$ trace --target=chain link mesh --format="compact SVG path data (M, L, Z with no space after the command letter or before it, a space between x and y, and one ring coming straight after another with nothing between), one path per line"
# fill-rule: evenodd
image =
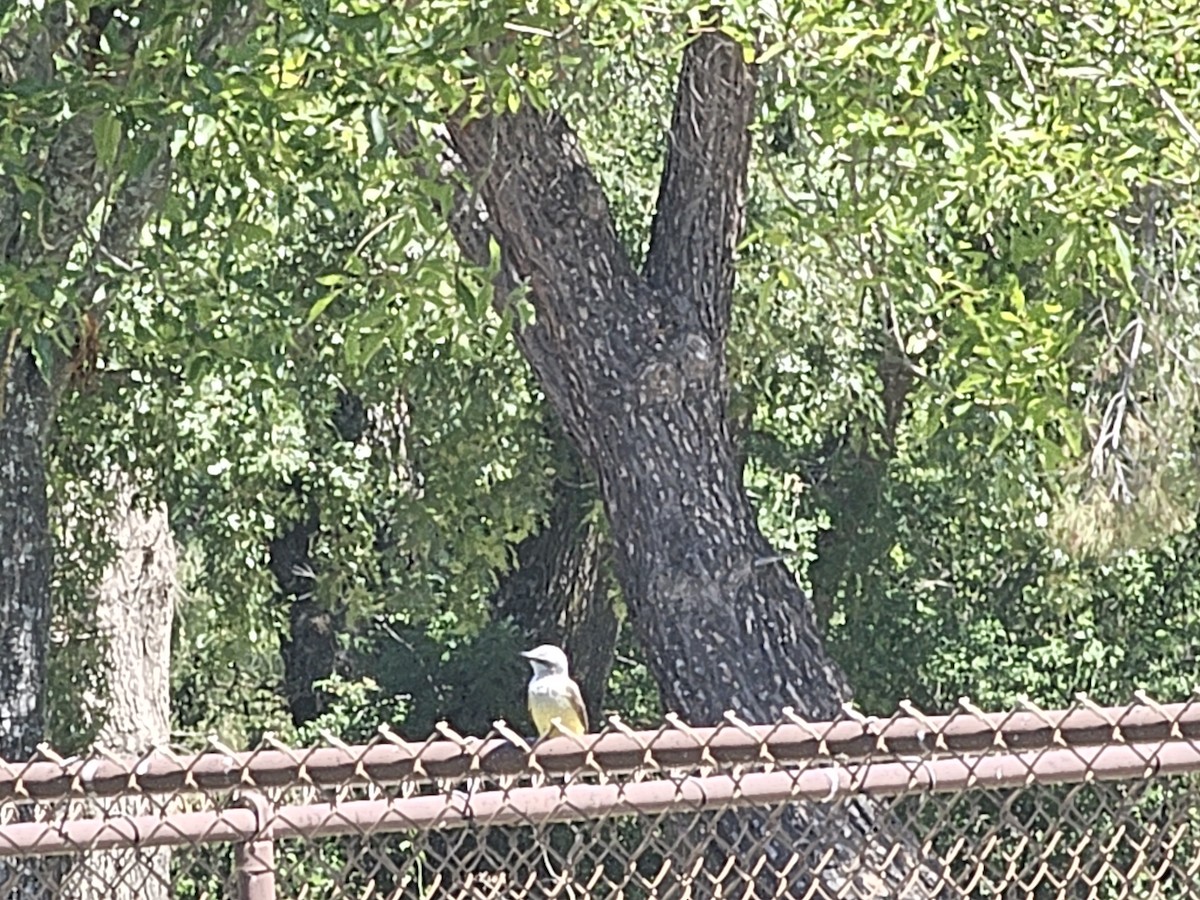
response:
M332 898L612 898L802 897L852 899L889 897L1200 898L1200 831L1196 773L1200 772L1200 701L1163 705L1142 697L1128 707L1101 708L1083 699L1068 710L1023 709L990 715L965 703L951 715L933 717L908 706L890 720L866 719L849 710L834 722L808 723L790 715L770 725L748 725L731 716L717 728L692 728L674 719L655 732L634 732L614 718L600 734L531 743L501 723L487 739L464 738L445 727L427 743L406 743L386 728L368 745L288 748L269 740L255 750L239 753L215 743L203 754L179 754L160 749L134 760L101 753L65 760L45 749L36 761L0 765L0 897L101 898L327 897Z

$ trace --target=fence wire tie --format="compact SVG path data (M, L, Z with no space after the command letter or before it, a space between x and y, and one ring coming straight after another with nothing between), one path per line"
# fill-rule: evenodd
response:
M154 759L162 755L158 747L151 747L138 759L133 768L133 772L137 779L139 780L151 771Z
M1111 728L1111 736L1114 741L1125 743L1126 740L1120 727L1119 720L1113 718L1107 710L1097 704L1086 694L1080 692L1075 694L1075 698L1079 706L1095 714Z
M1051 731L1051 743L1064 748L1068 746L1067 742L1063 735L1062 726L1064 719L1062 718L1056 720L1051 718L1046 711L1023 695L1016 699L1015 706L1019 709L1032 714L1043 722Z
M815 771L824 773L829 780L830 784L830 789L826 796L819 801L823 803L830 803L834 801L839 793L841 768L836 766L830 767L819 767Z
M801 717L792 706L785 706L782 711L782 718L791 724L799 727L813 740L817 743L817 755L828 753L825 736L814 727L812 723Z
M942 730L908 699L903 699L898 702L898 707L927 730L917 732L916 736L923 743L926 737L932 737L934 742L934 750L949 750Z
M679 714L672 712L662 716L674 730L681 732L696 742L696 746L700 751L700 766L711 766L716 769L716 759L711 748L698 731L683 720L679 718ZM654 744L654 740L651 740L646 749L646 759L650 761L650 749ZM659 728L659 732L653 737L658 738L664 732L664 728ZM661 768L656 760L653 763L653 768L657 769Z
M1142 689L1134 689L1133 695L1137 701L1160 715L1169 726L1169 734L1172 739L1184 739L1178 717L1173 718L1163 706L1151 697Z
M526 738L513 729L502 719L497 719L492 724L495 732L528 755L533 754L533 748Z

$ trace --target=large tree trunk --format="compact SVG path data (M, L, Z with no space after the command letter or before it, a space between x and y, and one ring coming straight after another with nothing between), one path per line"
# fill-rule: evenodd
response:
M105 305L115 293L97 261L106 257L133 261L142 228L168 186L172 158L165 139L138 173L103 172L96 159L95 107L85 106L64 118L44 118L30 135L23 178L40 186L41 198L34 217L23 210L30 190L7 177L0 179L0 260L34 277L47 295L61 292L80 301L50 332L24 333L9 321L0 322L0 648L0 757L13 761L28 759L45 736L46 659L49 639L52 560L46 487L46 451L57 393L92 368ZM16 10L0 39L0 88L24 81L26 90L62 91L62 66L92 68L113 8L52 1ZM258 23L258 0L245 1L197 11L201 26L193 30L195 61L211 63L218 49L234 45ZM9 897L45 896L62 868L55 861L34 861L0 867L0 893ZM114 214L103 216L98 228L88 227L100 199L109 198ZM21 310L25 323L61 311L57 298L42 311ZM82 249L88 254L87 265L68 269L63 262ZM109 681L120 686L137 676L115 669ZM72 359L53 348L77 343ZM108 70L100 79L113 85L117 70ZM36 362L32 347L40 345L44 350ZM158 619L147 627L158 635ZM165 687L168 671L157 673ZM103 285L105 299L95 302Z
M96 158L95 109L86 107L70 116L45 120L32 137L23 177L40 185L44 194L35 219L22 212L24 189L8 178L0 179L0 259L36 277L47 294L59 289L80 302L50 333L30 334L14 328L0 328L0 554L0 635L8 652L0 667L0 754L15 759L31 752L44 737L45 662L50 611L50 544L45 488L45 449L53 420L54 395L91 367L105 306L115 293L96 261L105 258L134 259L143 226L169 185L171 157L165 140L138 174L128 173L115 188L116 173L100 173ZM62 90L58 55L85 69L94 65L103 29L114 10L96 5L84 20L75 4L52 2L17 10L0 41L0 87L23 81L27 89ZM242 40L257 23L260 10L255 0L196 10L201 27L193 34L195 59L212 63L218 50ZM87 222L104 196L109 198L116 213L104 216L96 235ZM89 262L74 276L62 263L80 249L90 252ZM31 348L36 341L47 350L38 360L50 370L40 372ZM70 359L52 348L77 341L75 357ZM102 285L106 300L96 303Z
M604 197L565 121L523 105L517 114L450 122L451 142L487 210L487 225L502 248L502 273L509 282L526 284L536 317L516 338L582 455L598 476L613 535L616 568L633 621L668 704L693 724L716 723L728 709L751 721L773 721L788 707L811 719L835 716L849 689L840 670L826 653L808 600L762 535L742 483L728 420L725 351L733 288L733 250L741 230L754 82L737 43L713 31L694 40L685 53L649 254L643 272L636 272L618 238ZM891 827L872 804L796 805L777 823L753 814L726 818L721 834L741 852L753 852L770 862L760 881L774 896L925 897L939 894L940 873L923 859L911 837ZM798 853L803 859L777 886L775 875Z
M105 668L110 674L104 709L104 720L96 745L121 754L140 754L167 743L170 735L170 689L171 632L177 592L177 551L164 504L146 506L129 478L123 476L107 521L106 533L115 546L115 556L103 573L95 593L98 628Z

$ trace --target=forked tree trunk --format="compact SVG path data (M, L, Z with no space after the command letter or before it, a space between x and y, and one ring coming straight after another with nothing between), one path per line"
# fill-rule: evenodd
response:
M762 535L745 491L730 432L725 352L733 290L733 252L741 231L754 83L738 45L715 30L695 39L685 53L649 254L643 271L636 272L617 237L608 205L571 131L561 117L523 107L515 114L450 122L451 143L487 210L487 225L502 249L502 278L527 287L535 319L516 338L573 441L598 477L612 531L616 569L635 628L669 706L693 724L716 723L727 709L755 722L775 721L788 706L811 720L833 717L849 690L842 673L824 650L809 601ZM752 852L770 863L759 882L774 896L925 898L943 893L939 868L925 860L913 837L893 827L866 801L830 806L796 805L777 823L753 813L727 816L720 831L735 851ZM802 861L781 878L775 876L796 854Z

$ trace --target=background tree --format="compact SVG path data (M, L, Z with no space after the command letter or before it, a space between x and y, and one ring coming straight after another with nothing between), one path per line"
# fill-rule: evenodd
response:
M90 617L107 556L66 540L68 507L91 523L107 520L109 473L125 473L155 509L165 500L181 554L172 679L175 740L250 742L267 729L303 741L325 728L362 736L382 718L417 738L443 717L465 732L521 712L523 630L550 619L569 642L576 599L592 597L604 635L620 620L606 706L639 723L658 721L659 700L696 718L719 716L736 680L768 676L709 668L678 612L696 596L714 634L757 646L772 627L744 626L745 612L765 609L803 627L809 714L827 714L849 690L870 711L890 712L904 695L939 710L965 693L994 706L1024 694L1057 705L1082 688L1116 701L1138 686L1169 696L1189 687L1195 649L1196 169L1200 26L1190 8L1057 10L984 4L726 6L723 38L684 4L581 7L347 2L259 9L263 29L155 3L139 19L55 3L41 19L17 8L0 18L4 415L0 423L0 581L6 596L5 647L31 656L11 673L12 756L41 737L37 656L55 595L51 701L55 741L79 746L94 738L101 722L78 714L103 643ZM752 134L700 172L674 117L678 85L696 79L698 112L716 61L736 75L736 50L754 68L755 96L736 89L697 133ZM452 166L473 172L494 233L464 257L444 215L456 205ZM745 222L738 245L729 183L730 162L746 153ZM765 563L728 586L709 577L736 552ZM499 163L538 181L520 198L488 178ZM303 639L319 631L320 671L293 681ZM611 657L607 649L579 662L595 698ZM592 590L607 539L620 592ZM694 182L697 222L660 213ZM343 398L354 397L368 427L340 432ZM561 451L554 420L583 451L583 476ZM718 472L724 488L693 498L687 492ZM454 121L459 157L446 156L445 124ZM569 173L551 192L535 172ZM698 472L695 483L671 482L681 464ZM735 528L695 528L699 513ZM777 711L786 686L755 710ZM638 481L652 462L666 482ZM296 556L316 578L294 578ZM620 467L632 441L639 465ZM640 499L666 499L644 517ZM680 446L652 453L658 436Z

